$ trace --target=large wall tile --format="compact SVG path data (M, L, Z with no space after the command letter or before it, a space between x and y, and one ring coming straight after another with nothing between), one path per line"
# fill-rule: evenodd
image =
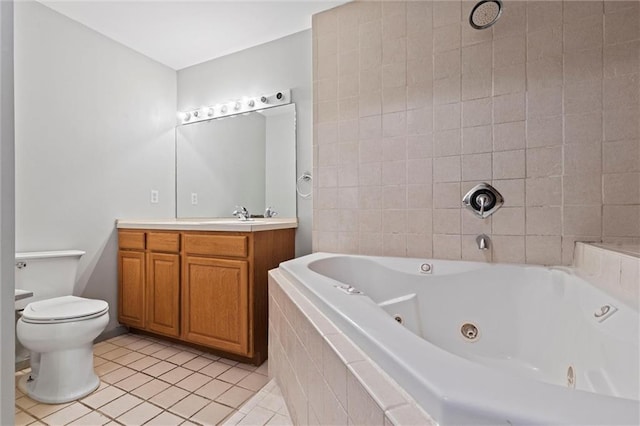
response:
M451 259L539 263L571 264L575 241L640 238L640 4L636 1L535 1L509 2L498 22L489 30L475 31L467 23L474 1L354 2L323 13L314 19L314 78L316 191L314 202L316 213L314 240L363 253L436 256ZM482 221L460 207L463 195L479 182L490 182L504 195L504 207L488 220ZM472 237L483 232L493 238L490 252L475 250ZM343 222L356 208L367 212L356 215L365 222L355 229ZM349 198L357 198L357 207L348 204Z

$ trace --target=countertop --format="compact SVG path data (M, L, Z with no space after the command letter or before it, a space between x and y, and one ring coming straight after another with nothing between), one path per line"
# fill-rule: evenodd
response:
M116 227L119 229L144 229L167 230L200 231L218 231L251 232L293 228L297 228L297 218L257 218L244 221L234 218L195 218L181 219L169 218L167 219L116 219Z
M16 301L31 297L33 296L33 292L25 290L15 289L15 301Z

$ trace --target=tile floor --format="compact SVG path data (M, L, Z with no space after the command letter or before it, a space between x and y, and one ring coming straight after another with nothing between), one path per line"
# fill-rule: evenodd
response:
M191 348L144 336L126 334L94 345L94 365L102 383L96 391L79 401L59 405L42 404L32 400L16 389L16 425L167 425L290 425L291 421L279 388L267 377L267 362L258 367L233 361ZM16 373L16 380L28 373L28 369Z

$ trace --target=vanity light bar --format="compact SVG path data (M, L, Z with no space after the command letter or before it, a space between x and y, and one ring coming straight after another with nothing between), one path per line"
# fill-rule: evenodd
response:
M178 113L178 125L184 125L214 119L252 112L291 103L291 91L288 89L273 93L269 95L262 95L254 97L243 97L242 99L214 105L202 107L198 109Z

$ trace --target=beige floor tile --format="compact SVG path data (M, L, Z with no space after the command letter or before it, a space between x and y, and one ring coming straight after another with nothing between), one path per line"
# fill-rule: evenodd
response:
M140 336L135 335L131 334L127 334L125 335L121 335L109 340L109 343L115 344L121 346L126 346L130 344L134 343L142 339L142 337Z
M146 400L156 395L166 389L170 387L171 385L165 382L156 379L152 379L152 380L141 386L131 391L131 393L141 398Z
M189 392L179 388L172 386L159 393L150 399L150 403L151 402L160 406L166 409L172 406L189 395Z
M256 392L263 388L270 380L269 378L263 375L256 373L251 373L238 382L237 384L242 387Z
M212 363L212 360L209 359L202 356L197 356L199 357L194 358L191 360L182 365L185 368L191 369L192 370L197 371Z
M150 367L143 370L144 373L154 377L158 377L167 372L177 367L173 364L169 363L165 361L162 361L156 364L155 364Z
M191 422L187 420L182 423L181 422L181 426L199 426L195 423Z
M194 373L191 370L180 367L177 367L158 377L158 379L165 381L172 384L175 384L180 381Z
M152 377L142 373L136 373L116 383L115 386L116 386L128 392L130 392L135 389L154 379Z
M128 411L143 402L143 400L135 396L129 394L125 394L119 398L114 400L100 408L99 410L103 413L112 418L116 418L127 411Z
M240 363L239 363L235 365L236 367L252 372L254 371L259 367L252 364Z
M121 347L117 347L117 348L111 351L101 354L100 356L105 359L112 361L116 359L129 354L133 352L132 351L126 348Z
M210 402L208 399L201 397L197 395L191 394L171 407L170 411L183 417L188 418L192 416Z
M17 398L15 402L15 405L22 409L26 410L38 404L38 402L34 400L33 400L27 396L23 396L18 398Z
M35 417L42 419L43 418L70 405L70 403L66 403L62 404L39 404L32 407L28 409L28 413Z
M200 374L201 373L209 376L215 378L226 371L232 367L228 365L220 362L214 362L199 370Z
M94 368L99 366L109 361L106 360L98 356L94 356L93 359Z
M257 373L262 374L266 376L268 376L268 361L266 361L258 367L255 371Z
M212 378L208 376L196 372L187 377L176 384L176 386L180 387L191 392L192 392L201 387L212 380Z
M147 357L147 355L137 352L131 352L115 359L113 361L121 365L127 366L132 363L140 359Z
M46 424L55 425L65 425L81 417L86 415L91 412L91 409L80 403L75 402L70 405L42 419Z
M120 367L120 368L102 376L101 375L101 380L105 382L110 384L114 384L132 375L136 374L136 371L127 367Z
M118 346L106 342L102 342L95 345L93 350L94 354L100 356L100 355L118 348Z
M155 343L147 339L141 339L139 340L125 345L126 348L134 351L138 351L143 348Z
M97 411L91 411L90 413L74 421L69 425L80 426L100 426L110 422L110 419Z
M15 424L16 426L20 426L27 425L32 423L37 420L36 419L27 413L23 411L15 415Z
M232 386L231 384L215 379L195 391L196 394L209 399L213 400L231 388Z
M198 355L194 353L187 351L182 351L166 359L166 361L171 362L178 365L181 365L197 357Z
M95 409L100 407L120 397L125 394L125 392L115 387L109 386L104 389L93 393L81 400L81 402L90 407Z
M181 352L180 350L172 347L167 347L151 355L154 356L154 357L165 360Z
M138 360L128 365L128 367L134 369L138 371L141 371L161 362L160 360L151 356L145 356L145 357Z
M226 406L215 402L211 402L191 417L192 420L202 424L206 426L213 425L217 425L234 411L232 408Z
M165 411L145 424L145 426L177 426L183 423L186 420L174 414Z
M248 371L237 367L233 367L221 374L216 378L230 383L237 384L241 380L249 375L251 373Z
M211 353L206 352L201 355L201 356L211 360L214 361L216 361L220 359L220 357L216 355Z
M238 424L239 425L247 426L260 425L265 425L275 414L274 412L265 409L261 407L257 406L246 415Z
M166 348L167 348L167 346L156 342L142 348L136 351L147 355L151 355L157 352Z
M229 406L236 408L240 406L244 402L254 394L253 392L236 386L231 388L227 391L219 396L214 400L216 401Z
M237 365L238 363L239 362L235 361L222 357L220 357L218 361L224 363L228 365L233 366Z
M162 412L163 410L160 408L147 402L143 402L143 403L128 411L116 419L119 422L125 425L129 425L134 426L141 425L153 418Z
M94 368L95 373L100 377L101 377L109 373L122 367L120 365L110 361L106 361L106 362L97 367Z

